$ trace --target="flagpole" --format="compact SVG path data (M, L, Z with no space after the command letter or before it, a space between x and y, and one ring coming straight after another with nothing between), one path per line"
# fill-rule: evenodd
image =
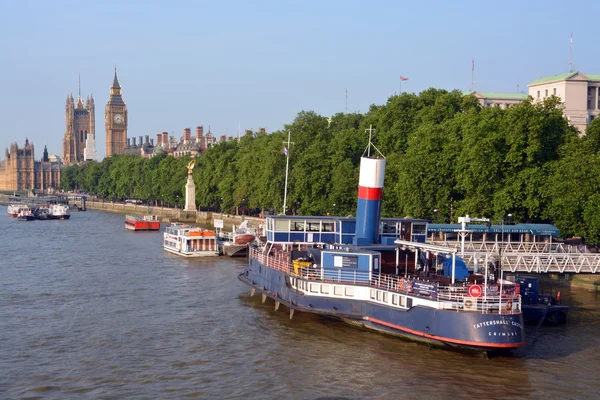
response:
M402 76L400 76L400 89L399 93L400 97L402 93L402 86L401 88L402 82Z
M286 155L286 170L285 183L284 196L283 211L283 215L286 215L286 209L287 191L288 177L289 161L290 141L290 136L291 132L289 129L288 132L287 148Z

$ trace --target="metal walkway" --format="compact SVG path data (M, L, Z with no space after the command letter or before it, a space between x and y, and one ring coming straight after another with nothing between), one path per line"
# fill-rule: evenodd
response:
M465 253L460 253L460 243L454 241L448 242L436 241L435 244L458 249L458 254L465 262L468 268L472 270L476 263L483 268L486 262L495 261L501 257L502 269L506 272L537 273L582 273L591 274L600 273L600 254L594 253L581 252L577 247L560 243L530 243L526 242L518 243L482 242L465 242ZM500 257L500 247L503 249Z

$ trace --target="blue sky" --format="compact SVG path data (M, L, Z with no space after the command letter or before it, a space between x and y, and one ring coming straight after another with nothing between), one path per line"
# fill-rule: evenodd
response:
M112 81L115 63L129 112L129 137L169 131L180 137L184 128L202 125L217 135L236 136L239 124L243 130L265 127L270 133L291 122L300 110L313 110L325 116L344 111L346 87L348 91L348 111L366 112L370 104L382 104L399 89L399 75L410 78L402 84L403 91L418 92L430 87L467 90L471 87L471 60L475 59L475 87L481 91L514 92L536 78L569 71L569 34L574 38L573 63L576 71L600 74L600 54L597 50L598 32L594 20L600 13L600 1L512 1L493 2L473 1L186 1L39 1L1 1L3 21L0 27L0 144L3 150L16 140L22 147L26 136L35 143L37 160L46 144L50 153L61 155L65 128L64 105L69 91L76 97L80 72L83 97L93 92L96 103L96 127L98 154L105 156L104 108Z

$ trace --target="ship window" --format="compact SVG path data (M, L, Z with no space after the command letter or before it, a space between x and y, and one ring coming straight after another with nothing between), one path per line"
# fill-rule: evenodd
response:
M375 299L376 297L376 290L374 289L370 289L370 297L371 299Z
M339 286L334 286L334 294L337 295L342 296L343 294L343 287Z
M398 295L394 294L392 296L392 304L394 305L398 305Z
M310 284L310 291L314 293L318 293L318 288L319 290L318 286L320 285L316 284Z
M380 295L382 294L381 291L378 290L377 292L377 296L376 296L378 301L381 301L382 296Z
M304 221L292 221L291 224L291 231L304 231L305 223Z
M387 303L389 302L389 294L386 292L384 292L383 295L383 301Z
M321 293L325 294L329 294L330 288L329 290L330 286L328 285L321 285Z
M323 222L322 225L322 231L325 232L333 232L334 230L334 223L332 222Z
M396 234L397 231L395 222L383 222L382 225L382 234Z
M346 287L345 291L345 295L348 296L353 297L354 295L354 288L352 287Z
M275 231L288 231L289 229L289 220L281 220L277 219L276 221L275 219Z
M414 222L412 228L412 234L425 234L426 232L426 224L424 223L418 223Z
M320 229L320 222L310 222L306 225L308 225L308 231L319 231Z
M405 307L406 301L406 297L404 296L400 296L400 306Z

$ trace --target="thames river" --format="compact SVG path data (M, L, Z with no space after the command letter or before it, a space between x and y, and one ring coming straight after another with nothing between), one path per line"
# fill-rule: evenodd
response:
M73 213L70 220L22 222L8 217L5 205L0 210L0 398L113 399L201 398L216 399L500 399L597 398L600 379L600 295L577 289L563 289L563 302L571 305L568 326L543 328L527 337L531 343L512 357L485 358L435 349L298 312L291 321L285 306L275 312L272 300L262 304L259 296L249 297L249 288L236 279L247 261L223 257L194 260L180 259L162 250L162 233L125 231L123 215L92 211Z

